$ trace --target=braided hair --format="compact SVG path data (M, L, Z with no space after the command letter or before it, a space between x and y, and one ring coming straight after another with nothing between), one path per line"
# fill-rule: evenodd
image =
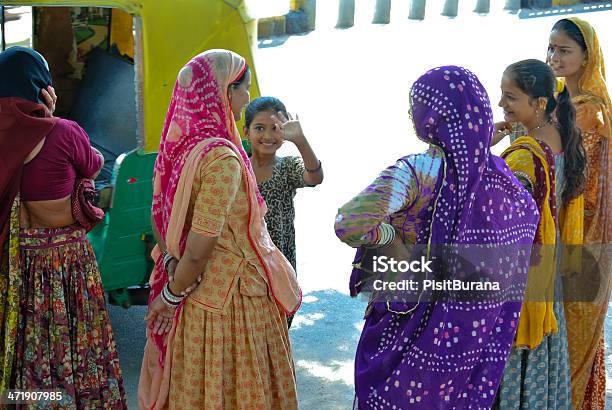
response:
M547 102L544 114L546 121L556 120L555 125L560 135L565 158L564 176L565 184L562 196L563 203L567 203L583 192L586 181L586 157L580 130L576 127L576 111L566 86L555 99L557 81L552 69L544 62L534 59L528 59L511 64L506 70L517 86L533 100L542 97L546 98Z

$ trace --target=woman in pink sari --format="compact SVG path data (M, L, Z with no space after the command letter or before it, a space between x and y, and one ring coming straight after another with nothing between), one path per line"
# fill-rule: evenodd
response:
M249 99L250 74L245 60L235 53L225 50L209 50L191 59L179 73L166 119L155 169L152 225L159 243L152 253L156 263L151 279L147 338L139 387L139 404L141 409L185 408L232 408L297 409L296 386L285 315L294 313L300 305L301 293L292 267L272 242L263 221L267 206L259 193L250 163L242 147L235 123Z

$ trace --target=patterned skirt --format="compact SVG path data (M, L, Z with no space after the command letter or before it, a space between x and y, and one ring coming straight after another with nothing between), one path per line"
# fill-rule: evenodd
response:
M501 410L530 410L534 409L551 410L572 410L569 359L566 324L562 302L554 302L553 307L558 327L558 333L546 335L540 345L533 350L523 349L512 349L504 371L503 379L497 394L497 400L493 408Z
M106 308L102 284L94 253L86 237L85 230L78 226L52 229L46 228L22 229L19 236L22 278L20 313L21 320L17 337L14 367L15 388L23 390L61 390L63 397L61 404L42 403L27 408L96 409L126 409L127 405L119 362L110 321Z
M298 408L296 386L285 315L269 296L247 296L236 290L225 314L212 313L201 308L198 303L188 299L183 307L174 342L170 387L169 409L231 409L290 410Z

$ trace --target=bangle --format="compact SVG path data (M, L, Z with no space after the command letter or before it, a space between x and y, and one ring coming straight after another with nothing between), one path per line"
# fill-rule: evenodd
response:
M309 173L314 173L320 171L322 167L322 164L320 160L318 162L318 166L314 169L309 169L305 167L305 170Z
M163 254L163 265L166 271L168 271L168 266L171 260L174 259L172 255L166 250Z
M169 306L173 307L177 307L182 301L184 297L182 296L177 296L172 293L169 287L169 283L164 286L164 287L161 294L164 302L165 303Z
M167 296L164 288L162 291L161 296L160 294L163 303L167 306L172 309L176 309L180 304L180 303L181 302L177 303L169 299Z
M180 304L176 304L172 302L167 299L162 290L161 298L163 303L168 307L172 309L176 309Z
M378 242L377 240L377 245L382 246L386 245L390 243L394 240L395 236L395 230L393 226L389 224L385 223L381 223L379 227L379 234L380 236Z

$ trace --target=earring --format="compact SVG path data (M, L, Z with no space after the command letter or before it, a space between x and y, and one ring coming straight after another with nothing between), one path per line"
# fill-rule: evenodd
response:
M587 62L585 61L583 61L581 65L583 66L581 67L586 67L587 66Z

